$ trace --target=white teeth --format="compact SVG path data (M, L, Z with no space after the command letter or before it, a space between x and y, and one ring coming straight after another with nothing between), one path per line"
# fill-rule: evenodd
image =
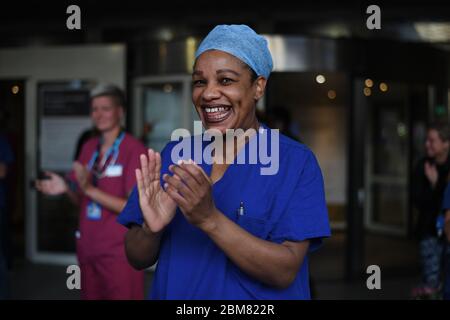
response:
M217 112L221 112L226 110L226 108L224 107L206 107L205 110L208 113Z

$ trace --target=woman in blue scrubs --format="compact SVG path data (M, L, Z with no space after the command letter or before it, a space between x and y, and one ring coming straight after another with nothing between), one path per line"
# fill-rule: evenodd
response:
M151 299L310 299L308 260L308 253L320 246L322 238L330 236L322 175L315 156L307 147L282 135L273 134L272 130L259 123L255 113L257 101L264 95L266 84L272 68L272 59L265 39L245 25L221 25L213 29L203 41L197 51L193 74L192 100L205 128L218 130L223 134L224 144L234 144L229 150L233 159L242 154L251 156L251 141L256 142L258 152L267 137L268 149L278 153L276 174L262 174L264 165L259 163L226 163L226 154L214 153L212 162L194 163L188 155L179 156L186 161L177 161L172 152L178 142L169 142L160 154L151 150L140 157L141 168L136 170L137 185L117 221L129 228L125 241L126 252L130 263L137 269L147 268L158 261L151 292ZM241 129L254 135L228 140L225 135L226 129ZM202 151L208 146L208 142L202 142Z
M440 227L441 228L440 232L442 232L445 237L443 240L444 244L443 257L443 266L444 270L443 275L444 275L443 280L442 296L444 300L450 300L450 182L446 187L443 198L442 211L442 215L437 219L442 219Z

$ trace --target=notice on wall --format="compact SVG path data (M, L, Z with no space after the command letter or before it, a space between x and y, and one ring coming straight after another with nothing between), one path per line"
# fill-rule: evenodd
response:
M44 83L39 85L40 132L39 138L40 170L64 171L68 171L72 168L77 145L79 139L83 132L84 132L92 127L92 122L89 115L90 109L90 101L89 92L86 87L80 82L75 84L62 82L60 83Z
M77 144L79 138L84 131L89 129L93 126L90 117L68 117L44 117L41 121L40 152L40 162L42 170L69 171L72 167Z

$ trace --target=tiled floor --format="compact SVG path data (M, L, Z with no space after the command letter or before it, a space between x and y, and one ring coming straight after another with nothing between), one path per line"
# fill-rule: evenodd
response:
M381 290L367 290L365 277L358 281L348 283L343 280L344 260L344 235L337 233L330 239L326 241L324 245L319 251L312 254L310 261L314 295L315 299L408 299L410 290L418 281L419 270L415 243L410 240L382 236L370 235L366 236L366 259L367 265L376 264L381 267ZM23 260L16 260L11 275L11 295L13 299L79 299L79 290L67 290L66 283L67 276L65 267L30 263ZM146 282L148 287L151 280L152 274L148 272Z
M361 279L349 283L344 281L345 245L345 234L336 232L331 239L327 239L321 249L310 256L310 271L313 282L316 299L409 299L411 290L420 280L420 271L416 241L403 238L368 234L365 238L365 268L370 265L376 265L380 267L381 275L381 290L368 290L366 283L368 274L362 275Z

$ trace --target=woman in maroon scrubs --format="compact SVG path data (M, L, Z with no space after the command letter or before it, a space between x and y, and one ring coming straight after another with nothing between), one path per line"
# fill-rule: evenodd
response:
M77 255L81 271L81 289L83 299L142 299L144 292L144 283L143 272L136 271L128 263L126 258L123 240L127 229L116 222L116 218L124 206L129 193L136 182L134 172L139 164L139 155L146 152L144 145L139 141L121 129L121 121L124 115L124 97L121 90L112 86L103 86L93 91L91 101L91 117L101 136L90 139L84 143L78 158L66 179L52 172L47 172L49 179L35 182L37 189L45 194L52 195L67 194L72 201L80 205L80 211L79 230L76 234L77 242Z

